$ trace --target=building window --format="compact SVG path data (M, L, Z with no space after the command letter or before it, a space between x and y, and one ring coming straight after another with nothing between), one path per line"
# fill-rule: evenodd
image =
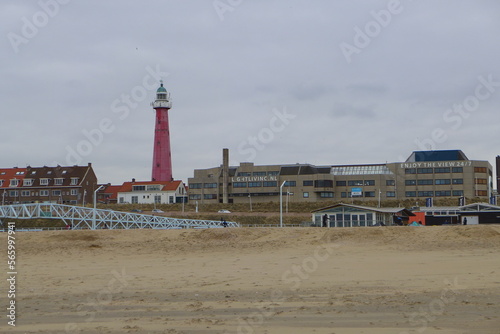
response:
M59 185L59 186L63 185L64 179L62 178L55 178L54 181L54 185Z
M405 191L405 196L408 197L416 197L416 192L414 191L407 191L406 193Z
M435 182L436 185L447 185L451 184L451 180L449 179L436 179Z
M286 181L284 186L287 187L295 187L296 185L296 181Z
M266 174L268 174L268 176L275 176L279 175L279 171L270 171Z
M364 192L364 197L375 197L375 192L373 191L367 191L369 192Z
M447 197L451 196L451 191L435 191L435 196L438 197Z
M341 198L347 198L347 192L341 192Z
M62 192L61 194L61 190L53 190L52 192L52 196L61 196Z
M28 190L25 190L21 191L21 196L24 197L29 197L30 195L30 191Z
M386 180L386 186L395 186L395 180Z
M9 192L9 196L12 197L18 197L18 191L16 190L12 190L10 191Z
M266 176L267 173L264 171L260 171L258 172L254 172L252 173L254 177L255 176Z
M309 198L309 192L303 192L303 197L305 198Z
M487 168L485 167L474 167L474 172L477 173L487 173Z
M431 179L420 179L422 180L418 180L417 183L419 185L431 185L433 184L433 180ZM437 181L436 184L438 184Z
M73 196L77 196L78 194L78 189L71 189L70 195L71 194Z
M315 187L333 187L333 181L331 180L315 180L314 183L315 183Z
M238 176L242 177L243 176L251 176L251 173L249 172L238 172L237 175Z
M463 196L463 190L453 190L452 193L453 196Z
M405 180L405 185L408 186L412 185L416 185L416 180Z
M387 191L386 193L386 197L396 197L396 193L393 191Z
M416 174L416 169L414 168L406 168L405 170L405 174Z
M314 184L315 183L311 180L304 180L303 182L303 186L313 186Z
M132 191L144 191L146 190L146 186L144 185L133 185L132 187Z
M217 199L217 195L215 194L204 194L204 199L210 200L211 199Z
M375 184L375 180L365 180L364 183L365 186L374 186Z
M475 184L487 184L487 179L480 178L476 178L475 180Z
M418 197L432 197L434 196L434 192L432 191L419 191L418 193Z
M450 173L450 168L448 167L445 167L441 168L434 168L434 173Z
M217 183L204 183L204 188L217 188Z
M332 192L320 192L319 194L320 198L332 198L334 197L334 193Z
M28 186L28 187L33 185L33 181L35 180L32 179L24 179L23 182L23 186Z
M452 179L452 184L463 184L463 179Z
M262 187L262 182L248 182L248 187Z
M71 185L78 185L79 181L79 178L71 178L70 186Z
M138 204L138 196L131 196L131 203L134 204Z
M476 196L487 196L487 191L483 190L477 190L476 192Z
M348 186L363 186L363 181L361 180L350 180L352 181L348 181Z
M125 203L124 198L125 197L119 197L119 202L120 204L124 204Z
M47 178L41 178L40 181L40 185L43 186L47 186L49 183L49 179Z
M161 195L155 195L154 198L154 203L159 204L161 203Z
M247 183L245 182L234 182L233 184L233 188L245 188L247 187Z
M201 194L190 194L189 197L190 200L201 200Z
M347 182L345 181L336 181L336 186L346 186L347 184Z
M417 168L417 173L420 174L432 174L433 172L433 168Z
M10 181L10 187L17 187L19 184L19 180L15 179L11 180Z
M202 188L202 184L200 183L191 183L190 185L189 183L189 188L192 189L200 189Z
M463 173L463 167L453 167L452 169L452 173Z
M264 187L277 187L277 181L264 181L263 184Z

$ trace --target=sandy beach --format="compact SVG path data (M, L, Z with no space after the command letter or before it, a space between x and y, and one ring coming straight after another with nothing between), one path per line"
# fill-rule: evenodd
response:
M500 226L449 226L439 227L308 228L247 228L195 230L128 230L17 232L16 237L17 270L16 283L16 327L8 326L5 308L0 333L315 333L319 334L360 333L404 334L409 333L500 333ZM3 232L0 236L4 251L7 237ZM4 260L4 274L8 271Z

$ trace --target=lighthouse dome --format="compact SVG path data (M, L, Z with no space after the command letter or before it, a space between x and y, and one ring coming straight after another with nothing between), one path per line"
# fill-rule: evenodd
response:
M163 87L163 83L161 83L161 86L157 89L157 93L160 92L167 92L165 88Z

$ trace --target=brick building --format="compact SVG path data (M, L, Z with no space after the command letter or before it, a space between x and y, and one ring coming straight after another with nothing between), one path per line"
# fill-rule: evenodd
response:
M81 166L33 167L29 166L25 168L6 168L0 169L0 193L2 205L22 203L46 203L75 204L82 205L93 202L93 193L97 186L97 178L90 163L86 166Z

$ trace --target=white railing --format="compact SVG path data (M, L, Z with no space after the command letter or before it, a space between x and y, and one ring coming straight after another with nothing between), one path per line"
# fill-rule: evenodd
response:
M187 228L209 228L232 227L239 227L239 224L235 222L229 222L205 220L198 220L166 217L116 211L50 203L37 203L33 204L20 204L0 206L0 220L5 218L16 219L58 219L63 221L73 229L128 229L141 228L164 229Z

